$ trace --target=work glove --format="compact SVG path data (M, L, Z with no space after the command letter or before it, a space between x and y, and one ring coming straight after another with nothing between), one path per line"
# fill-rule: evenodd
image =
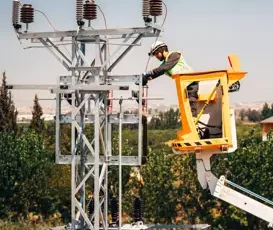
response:
M149 72L144 72L142 75L142 85L145 86L148 82L149 79L152 75L153 74L152 71L147 71ZM137 85L139 85L139 82L134 83Z
M144 72L142 75L142 83L144 87L148 82L149 79L152 75L153 74L152 71L147 71L149 72Z
M153 72L152 71L148 71L146 72L145 72L141 75L146 78L147 78L152 76L153 74Z

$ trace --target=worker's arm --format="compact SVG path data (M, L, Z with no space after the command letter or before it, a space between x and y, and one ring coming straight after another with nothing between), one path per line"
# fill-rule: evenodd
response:
M162 65L156 68L151 71L152 73L152 74L151 78L154 79L162 75L167 71L174 67L178 62L180 58L180 54L178 52L174 52L172 53L171 53L167 61Z

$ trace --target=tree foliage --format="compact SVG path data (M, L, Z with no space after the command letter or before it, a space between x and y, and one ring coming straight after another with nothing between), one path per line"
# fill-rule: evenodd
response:
M34 103L32 113L32 120L30 122L29 128L37 132L38 133L44 131L45 126L44 121L43 117L42 119L43 112L42 108L39 103L37 94L36 94L34 99Z
M261 119L264 120L272 116L273 116L273 105L272 103L270 107L268 103L265 103L263 106L262 110L261 111Z
M39 199L44 196L46 191L42 191L38 189L42 184L46 183L46 174L48 163L48 157L45 150L42 145L38 137L33 134L26 134L14 140L13 135L2 133L0 135L0 165L1 175L0 179L1 195L0 195L2 202L0 202L2 206L0 213L2 217L12 212L21 213L25 216L30 211L35 208L36 205L40 205ZM41 191L44 194L40 194Z
M6 76L5 72L3 73L2 84L0 90L0 132L3 131L17 131L17 117L18 113L16 109L15 108L14 103L12 99L11 93L8 90L7 84L6 81Z
M265 229L267 223L262 220L212 196L208 190L203 190L200 186L197 180L196 167L196 160L194 154L180 156L169 154L170 152L161 150L163 145L162 139L169 139L166 135L166 130L158 130L154 131L150 130L150 137L149 142L154 149L150 150L149 159L145 165L141 167L141 173L145 183L140 193L135 193L135 188L128 186L127 189L133 189L135 194L141 194L144 201L145 217L147 222L158 222L167 224L176 223L207 223L212 225L214 229L250 229ZM224 175L229 180L267 198L273 197L273 190L269 187L272 183L272 178L270 172L273 171L272 165L273 156L271 152L273 142L272 138L267 142L262 142L260 127L240 125L238 134L239 136L239 145L238 149L235 153L218 155L212 158L212 171L218 177Z
M153 116L149 124L149 128L152 129L173 129L178 128L181 126L179 109L174 110L172 107L171 109L165 112L159 112L158 115Z
M2 219L7 217L16 219L19 218L25 218L31 212L37 213L46 217L61 210L70 209L64 207L69 199L70 188L68 180L62 185L63 178L61 176L60 168L54 164L52 155L46 150L41 137L34 133L29 132L22 134L15 139L13 135L9 133L0 133L0 168L1 172L0 177L0 216ZM66 197L61 197L65 195L66 193Z
M130 215L133 209L133 199L138 196L144 201L144 215L146 223L152 222L166 224L190 224L207 223L212 225L214 229L265 229L265 222L227 203L213 197L208 190L203 190L197 179L195 154L181 155L174 155L169 147L165 145L166 141L175 138L176 131L180 124L179 111L171 110L160 114L151 121L148 132L149 155L147 163L139 168L145 186L140 186L138 181L132 182L130 175L132 167L123 167L122 183L123 197L123 211ZM31 131L39 126L39 122L33 122L32 130L21 134L14 140L12 133L0 132L0 168L1 172L0 179L0 215L2 219L9 217L25 217L30 212L38 213L47 218L53 213L60 212L65 220L69 222L70 212L70 188L71 184L70 177L70 166L62 165L55 165L54 161L55 149L55 122L48 122L45 128L46 135L41 135ZM241 124L237 126L239 143L238 149L235 153L218 155L212 158L212 171L218 177L225 175L227 179L267 198L273 197L272 180L271 172L273 172L273 156L271 152L273 145L272 137L268 142L262 142L260 126L248 126ZM123 155L130 156L137 156L138 131L128 129L123 131ZM63 154L71 151L71 127L65 123L61 128L61 149ZM118 166L109 166L109 197L116 196L118 191ZM33 120L39 121L42 115L42 110L38 105L38 100L35 96L33 111ZM118 135L114 130L112 144L113 156L118 156ZM87 126L86 134L89 139L91 138L91 127ZM260 113L264 116L268 116L268 106ZM246 115L253 111L248 110Z
M261 112L254 109L250 109L250 107L247 112L247 116L249 121L252 122L257 122L261 120Z
M270 107L268 103L265 103L263 106L263 108L261 110L251 109L250 108L246 110L247 109L241 109L239 112L239 117L241 121L244 121L246 117L248 121L253 122L258 122L262 120L264 120L272 116L273 116L273 103Z

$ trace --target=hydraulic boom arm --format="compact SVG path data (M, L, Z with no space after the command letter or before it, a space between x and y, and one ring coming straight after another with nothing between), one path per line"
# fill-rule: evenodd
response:
M273 227L273 208L267 205L273 205L273 202L258 195L230 181L226 180L224 176L221 176L219 180L210 170L210 158L213 154L203 152L201 153L197 153L197 167L198 179L204 189L208 186L212 195L233 205L266 221L269 223L268 227ZM239 190L243 192L244 194L240 193ZM247 193L249 195L243 195Z

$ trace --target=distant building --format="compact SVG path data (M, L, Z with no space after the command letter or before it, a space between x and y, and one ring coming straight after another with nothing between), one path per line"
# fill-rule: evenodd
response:
M273 116L271 117L270 117L260 122L262 125L262 135L263 141L267 141L267 137L269 132L272 132L273 135Z

